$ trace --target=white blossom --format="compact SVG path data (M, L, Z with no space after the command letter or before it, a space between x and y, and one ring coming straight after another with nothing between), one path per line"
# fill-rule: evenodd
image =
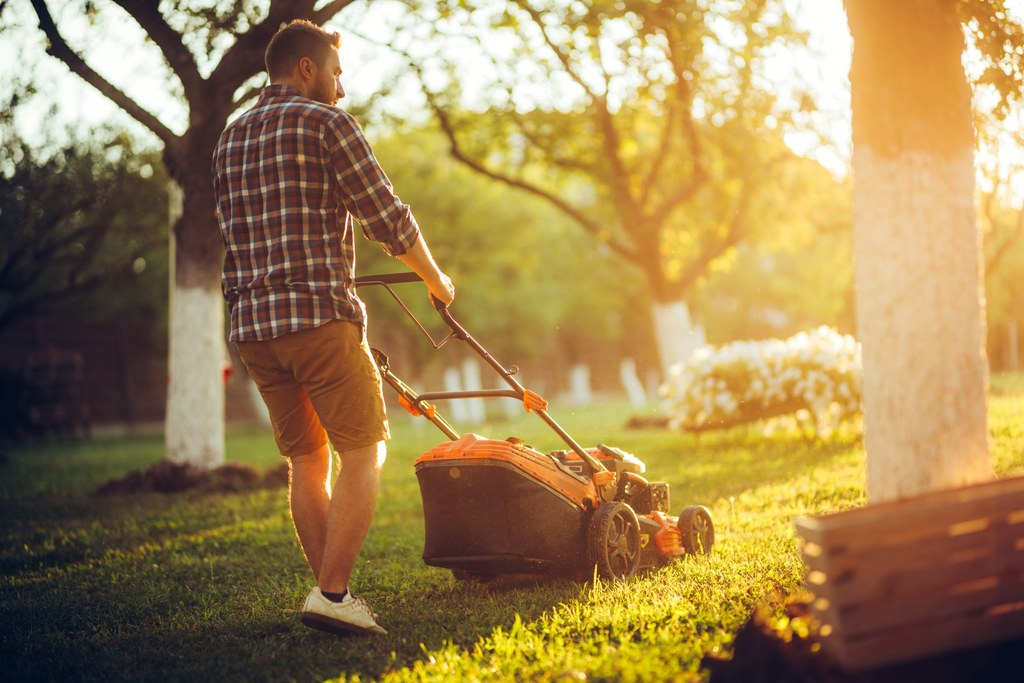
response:
M672 425L683 430L730 426L786 416L814 424L819 435L827 435L842 422L860 413L861 356L860 346L852 336L841 334L825 326L813 330L799 333L785 340L741 341L717 347L703 347L694 353L688 361L671 369L668 381L659 389Z

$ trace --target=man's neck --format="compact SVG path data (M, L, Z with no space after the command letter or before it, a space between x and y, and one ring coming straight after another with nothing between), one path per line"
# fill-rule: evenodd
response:
M293 79L278 79L276 80L271 80L269 85L282 86L286 86L291 87L297 90L301 96L308 98L308 94L305 89L305 84L301 82L297 82Z

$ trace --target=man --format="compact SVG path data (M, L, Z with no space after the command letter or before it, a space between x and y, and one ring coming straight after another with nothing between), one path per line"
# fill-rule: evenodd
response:
M344 95L339 57L340 35L299 19L281 28L269 42L265 58L270 82L253 108L225 127L213 156L213 177L219 224L226 252L221 286L230 309L230 338L267 405L279 450L288 459L290 508L298 539L317 582L304 604L302 622L308 626L331 632L385 633L367 604L349 592L349 579L374 513L388 430L380 379L365 340L365 310L353 287L355 260L354 221L358 220L365 236L379 243L423 278L432 296L448 305L454 298L453 284L435 263L409 207L397 198L353 117L334 106ZM340 455L341 471L331 491L332 444Z

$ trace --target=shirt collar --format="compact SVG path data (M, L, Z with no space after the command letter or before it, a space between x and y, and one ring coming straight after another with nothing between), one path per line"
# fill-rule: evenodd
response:
M301 97L298 89L291 85L279 84L269 84L262 89L260 100L266 100L271 98L294 97Z

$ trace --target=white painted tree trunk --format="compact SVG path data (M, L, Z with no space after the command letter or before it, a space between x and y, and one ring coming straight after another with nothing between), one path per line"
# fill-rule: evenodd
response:
M681 301L665 303L655 301L652 305L652 316L655 328L656 340L663 377L667 377L672 366L685 362L692 355L694 351L705 344L704 331L698 326L693 325L687 305Z
M182 287L176 281L174 226L182 210L182 190L172 180L169 184L171 239L170 247L171 261L170 272L168 390L165 420L165 447L167 460L177 464L187 464L202 470L210 470L225 463L225 401L224 370L230 358L225 345L223 312L224 305L217 278L212 278L206 287Z
M569 402L575 406L585 407L591 405L593 398L593 393L591 385L591 375L589 366L582 363L572 364L569 370Z
M620 364L620 380L626 392L632 406L638 408L646 406L648 402L648 397L643 384L638 377L635 361L631 358L624 358Z
M868 457L868 495L871 503L979 482L991 477L986 424L987 362L985 356L980 239L973 200L973 167L970 148L963 151L963 158L952 158L915 151L885 158L864 147L855 153L855 197L856 298L859 336L863 346L865 434Z
M205 471L223 465L225 458L225 391L223 375L227 357L224 338L223 302L219 288L176 288L171 298L169 353L169 381L165 433L167 459L174 463L191 465Z
M482 389L482 381L480 364L472 358L467 358L463 361L462 370L465 391L478 391ZM480 398L463 399L467 409L468 421L473 424L483 424L486 420L486 408L484 399Z
M463 399L454 399L447 401L447 408L455 422L466 422L471 418L466 401ZM444 389L448 392L456 392L463 391L462 379L462 375L458 367L447 367L444 373Z

